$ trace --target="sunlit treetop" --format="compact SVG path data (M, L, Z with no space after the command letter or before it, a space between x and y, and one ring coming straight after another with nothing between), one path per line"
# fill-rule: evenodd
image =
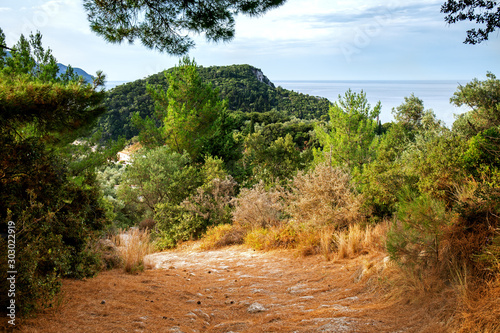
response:
M36 137L52 144L63 144L74 141L77 137L91 128L98 116L105 111L102 104L105 94L103 88L105 77L102 72L98 72L92 83L86 83L83 78L78 76L70 65L64 73L60 73L57 61L50 48L45 49L42 44L42 35L38 32L27 37L21 35L18 42L11 48L9 55L4 51L0 53L0 132L10 134L17 138ZM5 35L0 28L0 45L5 44Z

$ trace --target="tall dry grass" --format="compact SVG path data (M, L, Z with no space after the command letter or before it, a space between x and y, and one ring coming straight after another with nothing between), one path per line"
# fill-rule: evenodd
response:
M368 225L363 227L359 224L354 224L344 230L336 231L333 236L333 241L335 244L335 255L336 259L352 258L360 255L361 254L366 254L371 252L384 253L386 252L385 247L385 243L389 226L389 222L386 221L375 225Z
M127 231L122 230L116 235L112 236L112 241L116 244L119 253L122 259L122 265L124 270L128 273L135 273L139 271L143 271L148 265L144 258L149 254L154 252L154 247L151 242L149 230L140 230L137 228L132 228Z
M473 291L468 291L462 295L461 300L462 307L461 308L457 333L487 333L500 332L500 276L497 276L496 280L487 283Z

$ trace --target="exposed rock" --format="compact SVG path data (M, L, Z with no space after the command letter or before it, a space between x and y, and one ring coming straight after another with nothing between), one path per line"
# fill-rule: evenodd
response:
M264 306L259 303L255 302L250 305L247 310L250 313L254 313L263 312L267 310Z
M252 68L253 73L255 74L257 78L260 82L264 83L273 88L275 88L274 84L265 76L261 70L256 68Z
M350 327L353 322L349 319L345 317L342 317L338 318L332 318L331 322L319 328L318 332L350 332L352 331L351 327Z

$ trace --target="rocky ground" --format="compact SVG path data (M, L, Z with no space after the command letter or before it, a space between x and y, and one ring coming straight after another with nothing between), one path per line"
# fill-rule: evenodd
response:
M420 332L421 323L426 318L416 318L402 308L392 308L383 301L377 278L373 271L380 268L367 263L373 261L383 264L382 258L358 258L354 260L328 261L321 256L299 257L289 252L258 252L240 247L233 247L220 250L201 252L192 247L154 254L148 258L154 268L136 275L130 275L118 270L101 273L98 277L84 281L65 280L60 300L36 318L25 320L20 331L27 332L255 332Z

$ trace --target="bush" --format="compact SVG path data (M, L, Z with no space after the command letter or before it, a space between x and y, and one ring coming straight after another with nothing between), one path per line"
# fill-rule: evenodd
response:
M154 235L158 238L157 242L161 248L168 248L175 247L178 242L187 240L198 239L205 232L208 227L219 224L229 223L231 215L230 206L234 195L236 183L230 175L223 180L216 178L211 181L207 184L198 188L195 194L191 195L181 203L177 205L169 203L163 203L156 206L154 219L157 223L154 229Z
M176 205L168 203L161 203L156 206L156 212L154 218L157 222L153 233L157 247L160 249L173 248L181 241L185 241L197 238L201 235L202 230L204 230L203 226L204 222L202 218L192 214L184 207L181 205Z
M62 277L82 278L95 275L101 267L100 257L92 243L98 232L104 228L106 220L104 211L101 207L100 192L92 174L87 174L76 179L69 177L69 171L59 158L47 151L46 147L35 140L11 141L1 138L2 154L0 158L0 171L4 176L0 181L0 209L1 227L7 229L7 221L13 221L16 226L16 268L18 272L16 284L16 297L19 313L24 314L48 306L59 290ZM7 271L6 262L2 259L2 282ZM0 257L7 258L6 247L1 246ZM7 292L2 292L0 297L2 305L6 302ZM4 282L1 289L5 288Z
M149 217L155 213L156 205L168 202L172 204L179 204L197 188L201 183L198 170L190 165L190 157L186 154L181 154L174 152L166 146L162 146L145 152L140 151L134 155L133 163L127 167L123 175L124 180L120 186L118 192L118 197L128 205L135 205L147 213L144 214Z
M226 176L226 179L215 178L209 182L209 184L198 188L195 194L192 195L182 202L182 206L186 208L190 213L202 218L205 222L205 226L220 224L229 223L231 219L231 212L230 208L235 192L235 188L237 184L231 176Z
M252 187L251 189L242 189L239 196L235 201L235 208L233 214L233 221L240 224L242 227L250 229L257 228L264 228L279 224L282 220L283 216L284 204L283 200L285 196L285 192L282 187L277 186L267 191L262 181Z
M498 271L498 264L500 261L500 252L498 227L500 226L500 189L496 186L491 186L485 182L477 182L473 180L469 180L461 186L457 188L456 201L453 210L456 215L454 222L448 229L444 237L446 241L448 255L453 263L459 263L466 266L471 274L476 277L491 279ZM488 179L495 183L494 179Z
M122 259L116 245L112 240L108 239L100 239L97 243L96 247L98 252L101 253L102 263L103 265L102 269L112 269L117 267L121 267L122 263Z
M153 230L156 224L156 222L154 219L150 218L144 218L139 224L139 230Z
M140 220L141 211L137 204L129 202L126 203L118 197L116 188L122 183L126 166L117 163L108 165L100 169L97 173L97 180L103 193L103 203L108 220L113 221L112 228L130 228L139 218Z
M363 220L363 216L360 212L362 201L360 196L355 194L350 184L350 176L339 169L330 167L325 164L320 164L308 173L299 172L294 178L288 191L278 185L267 190L262 182L249 189L243 189L236 201L235 209L233 213L233 221L246 230L245 243L255 249L266 250L277 248L296 249L303 255L322 253L326 255L335 250L334 237L334 231Z
M338 168L333 168L323 163L308 173L300 172L294 177L291 190L286 197L287 204L285 210L292 219L311 225L318 226L323 226L332 225L336 227L344 227L354 222L359 222L362 218L360 211L362 203L361 197L355 194L350 184L350 179L349 175Z
M207 250L216 249L232 245L243 244L245 235L248 232L236 224L221 224L208 228L208 229L201 243L200 248L203 250Z

